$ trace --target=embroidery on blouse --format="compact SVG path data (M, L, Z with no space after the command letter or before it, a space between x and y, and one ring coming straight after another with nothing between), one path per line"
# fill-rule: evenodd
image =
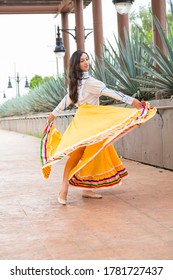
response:
M65 112L67 107L66 106L67 102L66 104L67 100L66 102L66 96L65 96L64 109Z
M90 77L90 76L88 72L83 72L82 75L82 79L86 79Z
M79 80L78 89L78 94L79 100L77 101L80 101L80 99L83 99L83 89L86 82L86 81L90 76L88 72L83 72L82 75L82 80ZM80 102L78 102L78 107L80 104Z

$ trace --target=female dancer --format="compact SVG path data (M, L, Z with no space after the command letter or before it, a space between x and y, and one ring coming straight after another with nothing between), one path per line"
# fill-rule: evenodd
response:
M111 144L115 138L111 133L108 138L107 132L113 127L118 125L113 122L120 116L120 123L125 120L126 123L129 118L129 123L132 123L134 112L138 112L139 117L144 106L143 103L136 99L119 92L107 88L104 83L90 76L88 72L90 66L90 62L88 54L82 50L78 50L72 54L69 65L69 86L68 93L48 117L48 121L49 123L53 122L60 112L66 109L71 104L75 104L78 108L76 115L72 121L72 123L63 136L64 141L70 141L69 139L77 137L83 133L86 135L80 137L73 141L73 150L69 151L68 150L67 146L72 144L65 144L67 149L67 155L69 156L65 166L62 186L58 198L60 204L66 205L67 201L68 187L69 182L74 186L83 187L88 190L83 190L82 197L99 198L103 196L92 191L93 188L102 187L102 182L104 182L103 186L113 185L113 183L110 184L110 178L116 175L109 176L109 179L105 179L105 176L100 177L95 179L94 175L99 176L98 174L106 174L104 167L111 157L114 166L115 162L113 158L117 158L117 164L116 177L118 172L118 179L114 180L114 184L119 183L121 178L126 175L124 171L125 169ZM120 114L115 115L116 111L116 107L106 106L99 106L99 97L103 95L111 97L122 102L132 105L136 110L129 108L118 108L120 113L125 114L121 119ZM84 167L84 174L77 178L75 174ZM58 145L59 150L66 150L66 149L59 146L62 146L60 141L60 145ZM128 127L124 127L120 131L127 131ZM70 177L71 179L71 183L69 177L70 172L74 173ZM78 122L81 122L80 127L78 127ZM107 150L109 146L111 146L109 152ZM139 123L141 118L137 117ZM132 124L129 128L133 126L137 124ZM105 150L102 155L101 150ZM94 174L85 174L90 172ZM79 164L79 168L75 167ZM115 165L112 169L116 169ZM55 155L59 153L58 150ZM96 163L93 162L97 159ZM120 165L121 169L118 169Z

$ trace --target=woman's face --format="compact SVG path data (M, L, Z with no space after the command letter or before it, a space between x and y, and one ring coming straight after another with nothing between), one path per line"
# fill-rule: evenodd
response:
M87 54L83 53L80 58L80 61L79 66L82 72L87 72L89 70L90 62L88 57Z

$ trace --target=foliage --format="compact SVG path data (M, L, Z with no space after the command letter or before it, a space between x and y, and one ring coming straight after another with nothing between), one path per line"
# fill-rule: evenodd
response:
M151 19L149 25L145 24L146 29L144 32L144 17L143 20L143 27L135 25L133 27L133 36L129 37L127 33L125 35L126 41L125 46L120 39L118 43L116 39L116 48L108 42L108 46L105 45L105 49L103 55L103 63L99 65L98 59L95 60L94 66L92 72L96 78L100 79L106 83L110 87L121 91L129 95L146 100L152 99L155 97L155 93L161 93L162 97L169 98L173 93L173 23L173 4L170 0L171 11L167 20L168 34L166 34L156 17L152 17L154 21L166 50L166 56L159 48L154 46L147 31L152 30L151 25ZM148 11L144 11L140 8L140 15L145 15L148 22L147 15L151 15ZM108 104L108 100L106 100L106 104Z
M169 98L173 93L173 4L170 0L170 11L167 17L168 34L166 34L156 17L153 18L166 51L166 55L158 47L154 47L150 35L152 22L151 22L150 13L144 9L140 9L140 16L142 20L142 27L133 23L132 30L132 37L125 31L125 45L121 40L117 40L115 36L115 43L111 45L109 41L105 44L102 56L102 62L96 57L92 57L93 61L91 68L91 74L96 78L102 81L110 88L123 92L128 95L136 97L141 100L141 99L148 100L153 99L156 92L162 93L162 97ZM34 113L52 111L62 99L66 93L66 76L57 78L49 77L43 78L40 76L36 75L31 79L30 86L31 89L28 95L23 96L9 100L0 106L0 117L10 116ZM101 97L101 104L111 104L117 101L107 97ZM135 14L134 16L134 23L135 21Z
M94 60L94 64L92 67L92 72L94 76L98 79L102 80L108 87L122 92L128 95L136 97L140 99L148 99L148 92L146 95L146 90L144 86L141 89L141 83L138 79L146 76L145 67L141 68L137 67L138 64L146 66L151 59L147 52L141 47L145 40L147 40L146 36L141 36L140 30L136 28L135 39L130 39L129 34L125 31L125 46L121 40L117 41L115 37L115 42L116 48L108 42L108 47L106 44L103 54L103 64L99 63L98 59ZM106 105L108 102L106 99ZM112 103L112 101L109 102Z
M138 27L142 30L146 37L150 40L152 40L152 20L151 1L148 5L148 7L141 5L139 8L139 12L133 11L130 15L130 27L131 35L133 38L136 32L136 28ZM172 13L171 8L172 10L171 4L172 6L172 0L168 1L168 3L169 5L170 3L170 8L168 11L166 16L167 20L168 26L171 30L172 33L173 29L173 22ZM169 35L168 33L168 39L170 39ZM142 32L141 35L142 37ZM145 43L147 43L146 41Z
M62 99L65 96L66 92L65 80L64 79L59 77L56 79L52 77L32 90L27 95L16 98L11 99L7 101L0 106L0 117L13 116L14 116L33 113L42 112L52 111Z
M136 31L136 26L139 26L141 29L145 34L145 36L149 39L147 40L152 40L152 19L151 6L151 2L150 4L149 2L148 7L144 6L140 6L139 8L139 12L134 11L130 14L131 32L131 36L134 37L135 37ZM142 32L141 35L142 37Z
M39 86L40 85L41 85L46 81L52 78L53 77L46 77L42 78L41 76L37 75L35 75L30 81L30 89L34 89L34 88Z
M171 23L170 25L168 21L168 35L166 34L161 25L159 21L156 17L154 17L154 21L159 33L164 46L166 54L164 54L162 50L161 50L157 47L153 48L149 48L145 43L141 46L148 54L152 59L154 63L152 63L148 62L145 68L146 73L147 75L147 79L141 79L141 84L142 82L144 86L148 85L148 91L156 92L160 92L164 98L169 98L173 93L173 30L171 27ZM172 19L173 17L173 5L171 1L171 9ZM143 65L139 64L138 67L143 68Z
M43 84L44 80L41 76L37 75L35 75L30 81L30 89L33 89L41 84Z

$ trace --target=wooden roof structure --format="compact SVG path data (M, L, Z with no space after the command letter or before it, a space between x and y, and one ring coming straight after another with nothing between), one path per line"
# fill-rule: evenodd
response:
M0 0L0 14L50 14L69 13L73 13L74 11L74 1L72 0ZM83 3L84 8L89 5L92 1L93 0L84 0Z

